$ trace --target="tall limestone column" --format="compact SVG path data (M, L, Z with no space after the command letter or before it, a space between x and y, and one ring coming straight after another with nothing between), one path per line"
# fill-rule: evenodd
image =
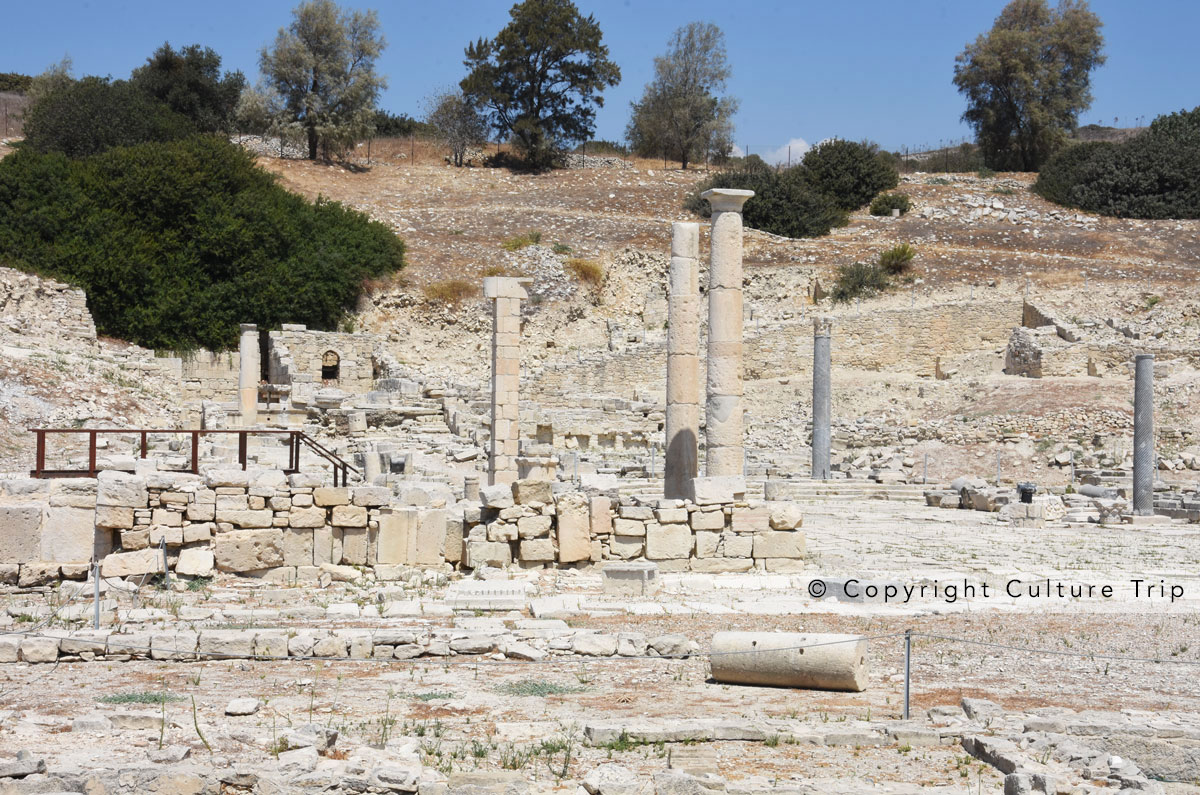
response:
M1154 354L1140 354L1135 356L1134 435L1133 485L1133 514L1140 516L1153 516L1153 486L1155 475L1154 412L1153 382Z
M744 476L742 349L743 314L742 267L743 230L741 208L754 194L752 190L712 189L701 194L712 206L711 256L709 266L706 431L706 477Z
M240 324L239 357L240 361L239 372L239 402L242 427L249 427L257 424L258 389L261 378L261 361L258 330L256 324Z
M514 482L518 479L519 429L519 404L521 301L527 299L528 295L522 285L531 281L525 278L487 277L484 281L484 296L493 301L492 397L491 405L492 415L489 467L489 485Z
M699 224L678 222L672 225L671 259L669 277L665 437L665 465L664 496L668 499L689 499L692 495L692 480L698 475L698 444L700 413L699 378L700 304L698 284Z
M829 479L831 466L831 332L832 320L828 318L815 318L814 324L812 436L812 458L811 475L813 479Z

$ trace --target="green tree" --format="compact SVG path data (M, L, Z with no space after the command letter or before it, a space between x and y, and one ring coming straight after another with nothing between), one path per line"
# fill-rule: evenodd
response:
M442 92L429 100L426 121L450 147L455 165L462 166L467 149L486 141L488 127L487 122L476 106L458 90Z
M828 196L837 207L844 210L853 210L867 204L881 191L892 189L898 185L899 175L886 153L880 152L876 144L869 142L852 142L839 139L832 139L822 142L805 153L801 166L805 180L816 190Z
M694 22L676 30L671 39L666 54L655 58L655 79L646 86L642 99L632 105L632 116L625 133L634 150L645 156L664 153L680 161L683 170L692 162L710 154L728 154L732 147L733 128L731 119L738 106L736 98L716 96L724 91L730 72L726 57L723 32L711 23Z
M511 22L492 39L480 39L466 48L464 65L471 71L459 84L465 96L490 112L492 124L501 135L511 135L530 168L548 168L559 150L567 143L589 140L594 131L595 106L603 106L602 89L619 84L621 70L608 58L608 47L602 43L602 31L593 16L583 17L571 0L525 0L510 9Z
M27 74L11 73L0 73L0 92L10 92L18 94L26 94L30 89L33 83L33 78Z
M147 60L145 65L134 70L130 79L131 85L190 119L200 132L227 132L231 130L236 106L247 81L240 71L221 73L221 58L213 49L194 44L175 51L168 42L159 47Z
M38 92L38 97L25 114L25 140L27 145L41 152L59 152L73 158L86 157L114 148L154 141L168 141L188 136L195 131L190 120L134 88L126 81L112 81L107 78L89 76L77 81L62 81L49 85L46 93Z
M307 0L293 10L293 20L288 28L279 30L275 42L261 52L260 67L278 102L271 103L273 110L281 119L302 129L306 138L309 158L315 160L320 150L325 154L344 149L372 132L376 100L387 82L375 70L375 61L385 47L375 11L343 11L330 0Z
M962 118L973 127L987 166L999 170L1036 171L1077 126L1078 115L1091 106L1090 72L1105 62L1101 22L1084 0L1063 0L1052 10L1045 0L1014 0L1002 10L989 33L981 35L956 58L954 84L967 100L967 108Z

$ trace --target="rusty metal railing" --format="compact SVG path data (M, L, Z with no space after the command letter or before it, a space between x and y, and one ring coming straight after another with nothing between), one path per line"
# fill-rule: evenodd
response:
M238 436L238 463L244 471L247 467L249 435L286 435L289 454L288 465L284 472L290 474L300 471L301 449L307 448L332 466L335 487L348 485L349 472L360 473L357 469L302 431L274 429L262 430L250 429L95 429L37 428L31 430L36 436L36 454L35 467L29 474L36 478L93 477L97 474L97 442L99 434L140 434L140 457L144 459L148 453L148 435L153 434L191 435L190 470L185 470L199 475L199 444L201 435L234 434ZM46 469L46 440L47 434L88 435L88 469Z

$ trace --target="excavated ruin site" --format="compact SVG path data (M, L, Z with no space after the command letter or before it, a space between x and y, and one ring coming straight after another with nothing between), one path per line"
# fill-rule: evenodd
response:
M738 195L713 194L711 221L681 209L705 173L602 158L538 176L388 158L357 169L260 157L290 190L340 200L392 226L408 245L408 268L372 289L342 331L244 326L237 351L156 352L98 336L81 290L0 268L0 793L589 793L595 795L826 793L1179 793L1200 791L1200 445L1194 401L1200 381L1200 222L1112 220L1058 208L1032 194L1028 175L904 175L913 210L898 218L860 214L825 238L789 240L742 228ZM840 305L825 297L839 267L901 243L914 247L913 279L883 296Z

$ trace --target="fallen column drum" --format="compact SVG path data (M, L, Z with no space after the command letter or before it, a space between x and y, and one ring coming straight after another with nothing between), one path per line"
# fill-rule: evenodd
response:
M859 692L866 688L869 677L866 639L858 635L840 634L742 632L720 632L713 637L710 662L713 679L720 682Z

